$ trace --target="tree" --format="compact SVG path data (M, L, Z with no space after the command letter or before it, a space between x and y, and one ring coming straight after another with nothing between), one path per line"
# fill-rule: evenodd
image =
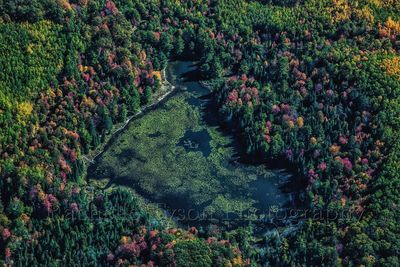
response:
M127 111L126 105L123 104L121 107L120 116L120 121L125 122L127 118L128 110Z
M150 86L146 86L144 93L144 95L142 97L142 104L146 104L150 103L152 96L152 90Z
M176 256L176 262L177 266L185 266L192 267L197 266L201 267L212 266L212 261L210 257L209 252L207 247L203 241L195 240L190 240L186 241L181 241L176 244L174 249Z
M139 110L140 104L140 95L137 89L133 86L132 86L128 88L129 92L129 96L126 97L126 100L127 108L130 112L134 113Z

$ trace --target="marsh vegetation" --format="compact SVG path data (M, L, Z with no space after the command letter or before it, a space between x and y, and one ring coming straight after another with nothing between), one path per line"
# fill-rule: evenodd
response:
M228 223L232 220L243 219L255 219L254 215L260 210L265 211L272 209L283 208L290 204L290 196L282 191L290 176L282 170L269 170L263 165L248 165L241 163L232 136L224 132L216 121L217 115L213 110L210 96L211 92L196 81L189 80L187 73L195 71L195 66L189 62L176 62L170 64L167 72L169 81L177 87L177 92L168 100L131 123L123 133L115 138L93 166L89 170L89 178L108 179L110 184L129 186L148 199L164 205L175 216L185 222L190 220L192 224L208 221Z

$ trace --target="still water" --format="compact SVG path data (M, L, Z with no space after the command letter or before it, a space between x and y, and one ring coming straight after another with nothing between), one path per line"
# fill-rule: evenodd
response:
M109 179L110 184L128 186L134 189L149 201L159 203L173 216L184 224L197 225L211 223L230 225L246 224L251 221L259 224L274 225L286 222L280 216L280 222L274 221L273 215L294 206L294 193L286 188L292 176L288 171L268 168L264 165L250 165L241 163L239 154L236 150L233 137L219 126L218 115L213 102L213 93L207 88L202 86L196 79L196 66L191 62L180 61L170 63L166 71L167 80L176 87L176 92L166 100L136 119L118 136L112 139L104 152L88 170L88 179Z

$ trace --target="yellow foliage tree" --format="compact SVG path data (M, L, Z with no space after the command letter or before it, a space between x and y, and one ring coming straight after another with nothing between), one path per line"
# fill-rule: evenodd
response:
M386 7L395 7L399 8L400 6L400 1L396 0L368 0L368 3L377 7L381 7L379 8Z
M400 32L400 22L398 21L393 20L391 17L389 17L386 22L385 25L386 29L387 27L389 31L389 35L393 34L398 35Z
M365 6L360 9L356 9L354 12L356 17L357 17L369 23L369 25L372 25L374 23L375 19L373 12L370 7L366 6Z
M160 82L162 80L161 73L160 71L153 71L153 75L157 77Z
M146 61L147 57L146 52L143 50L142 50L139 55L139 57L142 63L144 63Z
M302 128L304 125L304 121L303 117L298 117L297 120L297 124L299 128Z
M32 113L33 109L32 104L28 102L22 102L17 104L17 118L18 122L24 124Z
M395 76L396 77L400 80L400 56L396 56L398 57L388 58L390 59L384 59L382 63L383 63L383 68L385 72L386 73L391 76Z
M71 10L72 8L68 0L58 0L58 4L63 8L67 10Z
M330 14L332 23L336 23L350 19L351 15L351 8L347 0L332 0L332 5L328 8L327 12Z

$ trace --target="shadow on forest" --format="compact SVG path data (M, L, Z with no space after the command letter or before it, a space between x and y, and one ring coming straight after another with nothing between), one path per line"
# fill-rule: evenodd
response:
M237 168L246 168L250 166L258 166L266 162L256 160L245 153L244 146L239 137L233 138L232 128L227 125L222 124L219 115L216 95L209 89L201 85L202 77L196 69L196 65L184 62L176 65L177 74L167 72L167 79L177 87L179 92L188 92L189 94L186 99L188 104L199 109L202 123L217 130L217 131L230 142L222 146L233 149L233 156L225 167L231 172ZM88 178L104 179L108 177L109 181L104 190L113 185L131 187L145 198L157 203L173 214L177 210L191 210L199 213L214 200L209 200L197 205L193 204L191 196L186 184L177 187L175 192L168 191L162 180L156 179L152 180L154 174L144 171L140 172L141 179L149 179L153 181L152 186L158 189L150 194L140 185L140 179L131 179L136 173L121 173L117 166L102 165L103 157L102 154L95 164L88 167ZM266 165L272 176L267 177L261 177L249 183L252 188L238 186L231 183L224 183L224 194L235 196L250 196L259 202L253 207L260 210L278 201L281 208L291 208L299 205L301 192L298 180L293 177L293 172L287 172L293 168L287 165L287 160L277 160ZM186 151L200 151L206 159L211 153L212 149L210 143L212 139L208 130L204 129L199 131L187 130L179 141L177 146L183 146ZM148 160L145 156L141 155L131 148L126 148L114 156L123 164L127 164L134 159L145 165ZM151 138L157 138L163 136L164 132L158 131L147 135ZM224 221L234 219L236 215L232 214L223 214ZM167 149L162 145L158 145L157 150ZM213 219L204 221L200 225L209 223ZM149 109L143 116L154 109ZM163 104L163 108L167 111L167 107ZM224 179L222 176L215 179ZM111 144L106 146L106 151ZM189 222L194 225L198 223Z

